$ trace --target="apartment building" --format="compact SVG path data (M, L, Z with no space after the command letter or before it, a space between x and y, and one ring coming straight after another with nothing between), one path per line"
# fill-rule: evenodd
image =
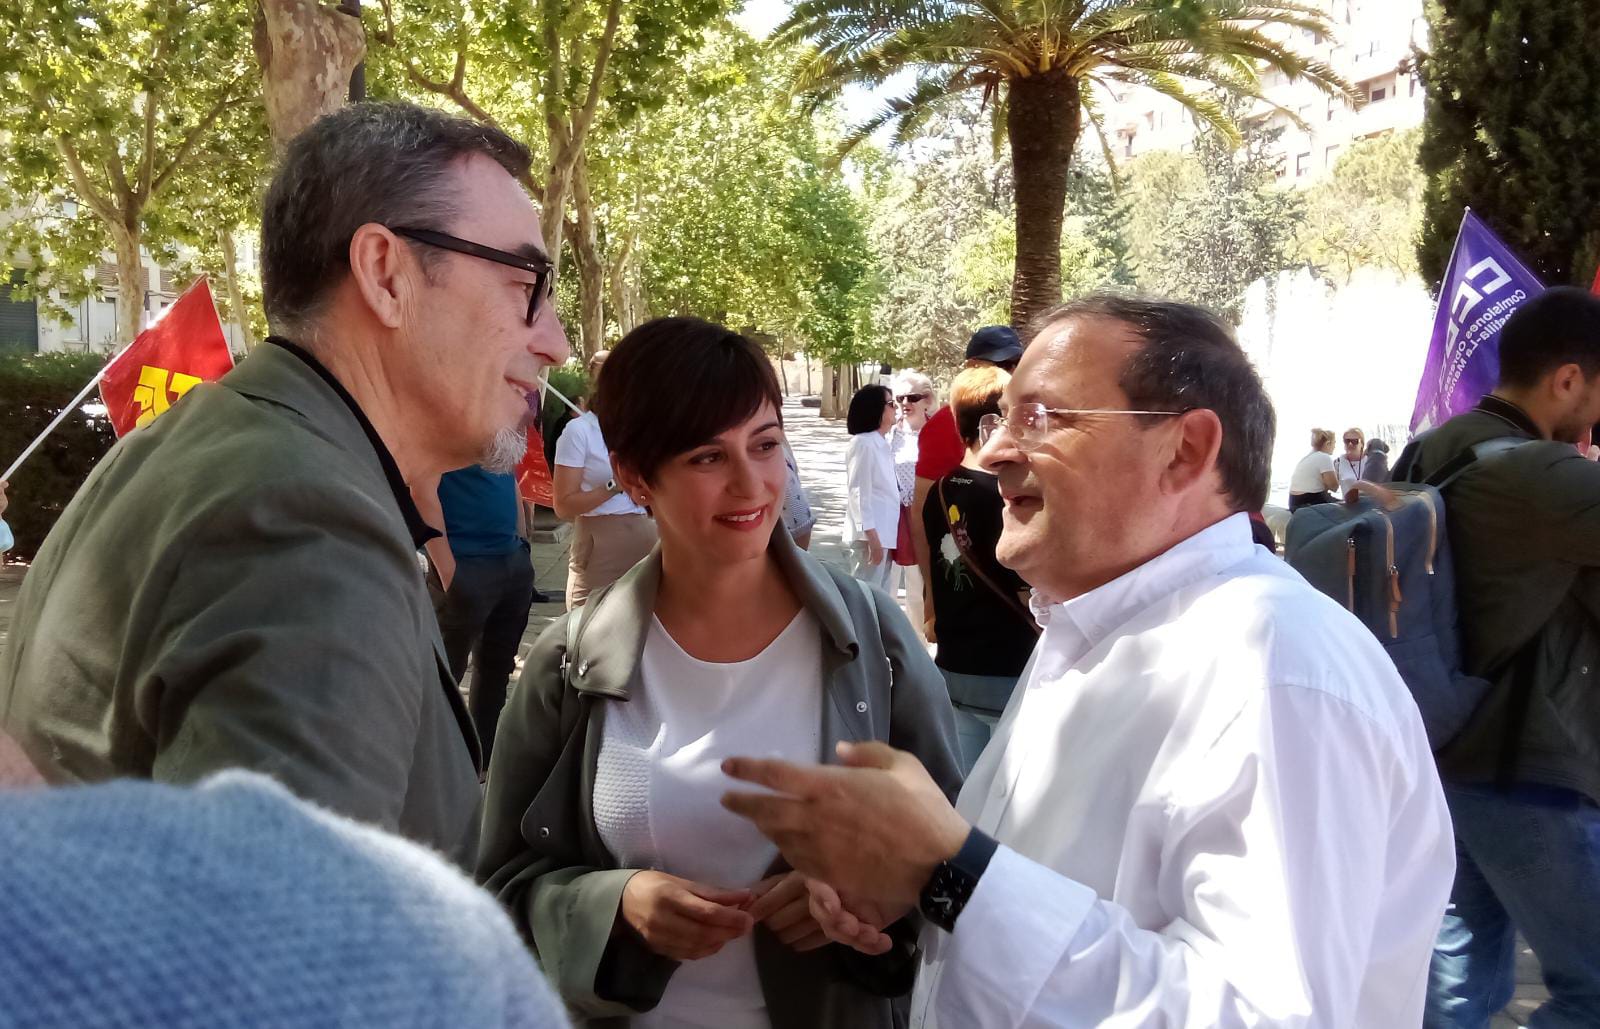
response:
M18 254L9 277L0 277L0 353L45 353L63 351L112 350L117 342L117 300L119 288L114 257L107 252L92 273L95 287L91 298L67 305L58 292L48 299L21 296L33 261L32 255ZM147 251L141 252L142 274L138 287L141 294L141 329L177 299L190 282L179 279L174 271L159 264ZM254 274L255 250L242 240L238 250L241 274ZM223 329L235 351L242 351L245 342L236 326L225 320ZM76 206L72 200L62 200L64 215L76 215ZM65 304L69 318L57 318L54 312ZM224 284L213 281L213 293L223 294ZM1 210L0 220L8 216Z
M1272 129L1281 130L1273 147L1281 179L1296 186L1308 185L1327 174L1350 144L1420 125L1423 118L1423 87L1414 67L1413 50L1425 47L1427 36L1422 0L1320 0L1334 31L1329 37L1299 29L1277 30L1276 37L1308 56L1321 60L1361 91L1364 100L1355 106L1341 99L1331 99L1306 82L1290 82L1278 72L1264 75L1262 90L1272 105L1259 105L1256 114ZM1177 102L1143 87L1118 87L1115 95L1103 98L1104 127L1113 152L1120 161L1158 150L1191 149L1196 126L1193 116Z

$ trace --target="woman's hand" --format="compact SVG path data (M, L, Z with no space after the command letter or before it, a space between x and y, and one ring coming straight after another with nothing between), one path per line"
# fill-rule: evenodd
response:
M866 534L867 562L869 566L875 567L882 563L885 557L885 551L879 540L876 530L868 530Z
M805 878L795 871L769 877L754 887L755 900L748 909L751 916L774 933L781 942L798 952L805 952L825 945L830 941L813 916Z
M698 960L715 954L727 943L748 933L756 921L744 909L754 897L749 889L727 890L703 885L660 872L647 870L634 873L624 887L621 904L622 918L639 934L650 949L661 956L680 961Z
M896 918L872 902L856 901L847 905L832 887L818 880L807 879L806 884L809 907L813 920L828 939L847 945L869 956L879 956L893 947L892 939L882 931Z

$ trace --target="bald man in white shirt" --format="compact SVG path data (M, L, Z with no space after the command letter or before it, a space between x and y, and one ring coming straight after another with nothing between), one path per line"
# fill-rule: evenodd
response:
M1018 1026L1418 1026L1430 955L1454 874L1454 851L1447 808L1417 710L1387 655L1362 625L1252 540L1246 513L1266 496L1275 418L1258 377L1226 328L1197 307L1099 295L1053 312L1012 378L982 454L1007 503L998 558L1032 584L1044 635L994 736L952 809L913 757L880 745L841 747L842 767L739 758L724 765L730 775L776 792L728 794L724 804L754 820L796 868L815 878L812 907L832 937L874 954L891 946L881 928L918 908L926 919L911 1025L925 1029Z

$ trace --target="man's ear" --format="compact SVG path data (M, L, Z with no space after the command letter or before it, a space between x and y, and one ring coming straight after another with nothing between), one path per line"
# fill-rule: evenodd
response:
M391 329L399 329L408 292L415 287L414 278L420 270L404 243L386 228L375 223L368 223L358 228L350 241L348 255L352 282L358 294L380 324Z
M1185 492L1216 469L1224 430L1216 413L1208 409L1197 409L1176 417L1178 424L1176 435L1172 440L1170 457L1162 477L1162 487L1166 492L1175 494Z
M1548 388L1555 397L1563 400L1585 391L1588 386L1588 381L1580 365L1572 362L1559 367L1552 373L1548 382Z

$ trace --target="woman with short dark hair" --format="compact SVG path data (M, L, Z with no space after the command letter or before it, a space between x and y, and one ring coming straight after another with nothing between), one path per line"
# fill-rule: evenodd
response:
M478 877L502 899L581 1027L626 1025L636 1029L891 1029L891 996L907 990L916 959L909 947L872 959L826 941L810 914L805 884L753 825L721 808L723 758L753 752L807 763L832 756L839 741L880 740L915 753L951 797L960 785L954 722L942 681L899 610L887 599L798 549L781 525L786 479L779 386L768 358L752 340L698 319L673 318L637 327L613 350L595 407L625 493L654 512L661 539L655 553L542 633L502 719L488 778ZM919 927L909 918L892 927L891 936L913 942Z
M847 431L852 435L846 454L847 502L843 541L851 549L852 571L859 578L887 592L894 566L892 556L898 536L900 501L896 480L894 455L887 436L896 423L892 392L882 385L868 385L855 392L847 411Z

